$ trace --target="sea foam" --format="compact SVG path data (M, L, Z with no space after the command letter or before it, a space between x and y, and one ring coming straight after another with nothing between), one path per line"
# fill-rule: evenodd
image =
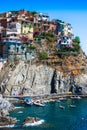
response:
M25 107L15 107L15 109L18 109L23 108Z
M12 125L10 125L0 126L0 128L11 128L15 126L14 124Z
M27 126L25 127L30 126L35 126L40 125L45 121L43 120L39 120L39 121L32 123L27 123L23 126Z
M23 113L23 111L19 111L18 113Z

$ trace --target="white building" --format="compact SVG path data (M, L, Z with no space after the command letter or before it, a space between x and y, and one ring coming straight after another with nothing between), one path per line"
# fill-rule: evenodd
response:
M35 15L36 17L35 16L36 20L35 18L36 21L33 22L40 21L42 21L40 20L45 21L50 21L50 19L48 15L47 14L39 13Z

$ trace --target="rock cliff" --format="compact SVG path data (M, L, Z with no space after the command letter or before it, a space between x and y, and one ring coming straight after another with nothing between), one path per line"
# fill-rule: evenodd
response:
M69 92L67 91L71 91L75 94L82 94L86 93L87 95L87 71L84 73L73 77L71 74L64 76L63 73L45 65L38 65L38 66L34 64L35 65L29 65L28 63L20 62L16 67L14 71L10 74L8 82L3 84L6 85L5 90L5 94L12 95L17 95L15 96L22 95L28 95L32 96L35 95L41 95L45 94L56 93L61 94Z

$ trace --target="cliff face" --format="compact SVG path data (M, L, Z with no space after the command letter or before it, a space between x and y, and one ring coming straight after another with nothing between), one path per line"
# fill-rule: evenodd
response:
M40 95L45 94L56 93L61 94L69 92L67 91L73 91L71 92L79 94L83 93L87 93L87 74L81 74L75 77L74 77L71 75L63 76L63 73L56 70L52 68L48 67L45 65L38 65L40 66L32 65L30 67L30 65L23 62L20 62L16 67L14 71L10 74L8 82L6 82L5 93L11 95L22 95L20 94L27 95Z
M13 72L11 76L9 82L8 80L7 88L5 92L8 93L10 93L12 95L18 95L23 93L25 95L35 95L46 94L50 94L51 90L51 82L53 75L54 71L53 69L42 65L38 66L34 65L30 66L29 64L26 64L22 62L23 63L18 64L18 65L14 71Z

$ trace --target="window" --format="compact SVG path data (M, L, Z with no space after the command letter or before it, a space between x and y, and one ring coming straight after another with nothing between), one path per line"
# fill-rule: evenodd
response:
M19 48L17 46L17 52L19 52Z
M10 47L7 48L10 50Z
M23 26L26 28L26 25Z
M24 29L24 34L26 34L26 31Z

